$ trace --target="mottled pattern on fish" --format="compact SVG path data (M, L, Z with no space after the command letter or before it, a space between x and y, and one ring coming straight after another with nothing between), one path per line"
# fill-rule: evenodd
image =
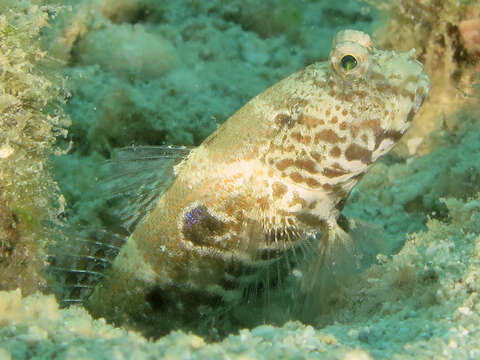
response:
M310 252L317 265L309 269L321 271L325 255L334 242L349 241L336 222L345 199L353 187L375 161L390 150L409 127L413 117L429 91L429 81L420 63L413 59L414 52L400 53L375 49L368 35L359 31L347 30L338 33L334 41L330 61L313 64L281 81L250 101L229 119L175 168L176 179L156 201L152 210L139 222L101 281L86 302L87 308L95 315L142 330L149 334L159 334L172 328L197 321L217 307L239 303L247 288L261 284L265 288L278 281L307 257L304 252ZM309 242L320 231L324 234L318 245L311 247Z

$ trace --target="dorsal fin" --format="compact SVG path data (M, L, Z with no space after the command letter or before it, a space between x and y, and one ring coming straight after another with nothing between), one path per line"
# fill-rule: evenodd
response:
M188 156L190 149L184 147L162 146L149 146L133 147L115 149L111 160L107 161L101 172L107 176L100 179L99 188L103 199L120 201L114 206L115 216L119 218L123 227L128 233L132 232L145 215L151 211L159 197L163 194L173 181L175 177L173 167L178 164Z
M47 269L47 275L50 280L50 288L57 296L61 305L81 304L93 291L97 283L103 278L105 270L109 268L113 260L118 254L125 241L125 236L120 235L95 228L68 224L60 226L62 232L58 236L57 241L50 250L47 260L49 265Z
M118 254L127 237L134 231L135 227L154 207L158 198L163 194L175 178L173 167L187 157L190 150L185 147L158 146L132 147L116 149L111 158L101 167L97 185L93 191L96 198L101 198L100 204L108 206L109 219L102 221L106 228L99 228L78 219L75 224L70 223L62 224L60 234L48 257L49 269L53 283L52 288L58 296L62 305L80 304L88 297Z

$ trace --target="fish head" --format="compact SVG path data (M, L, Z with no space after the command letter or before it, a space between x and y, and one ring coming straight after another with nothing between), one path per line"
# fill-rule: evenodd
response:
M315 63L286 79L279 88L265 94L270 97L272 93L280 100L272 119L277 136L270 141L274 144L268 148L267 161L286 180L304 188L342 194L346 194L377 159L388 152L408 129L429 91L429 77L423 70L422 64L414 59L414 50L404 53L376 49L368 34L354 30L342 30L334 37L329 61Z
M424 72L423 65L415 59L415 49L405 52L382 50L375 48L369 35L360 31L350 30L342 30L334 38L330 55L330 74L329 78L335 99L331 99L352 115L349 119L349 126L353 135L360 133L360 129L371 133L370 142L352 137L351 142L372 151L371 162L387 152L411 126L414 116L418 111L429 92L430 84L428 75Z

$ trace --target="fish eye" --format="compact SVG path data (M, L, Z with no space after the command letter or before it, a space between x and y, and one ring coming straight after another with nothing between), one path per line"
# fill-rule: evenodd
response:
M340 62L342 68L347 71L353 70L357 65L357 61L355 57L351 55L347 55L343 56Z
M358 80L364 78L370 65L370 50L359 43L348 41L336 43L330 54L330 63L335 73L343 79L348 80Z

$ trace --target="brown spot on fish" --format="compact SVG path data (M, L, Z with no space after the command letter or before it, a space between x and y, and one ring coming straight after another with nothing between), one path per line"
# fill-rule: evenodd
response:
M317 188L321 186L321 185L316 179L312 178L307 178L305 182L306 184L312 188Z
M384 131L378 132L376 133L375 142L375 151L379 147L383 140L388 138L393 140L391 141L396 142L402 137L403 134L401 132L393 130L388 130L390 131Z
M333 164L332 167L328 168L324 168L322 172L323 175L329 178L333 178L337 177L342 176L351 172L345 169L341 168L339 164Z
M290 135L290 137L294 139L298 142L301 142L302 138L303 138L301 134L298 132L292 132Z
M308 103L308 102L306 99L297 97L289 100L288 103L291 110L294 110L295 113L298 113L298 111L295 111L296 109L305 107Z
M303 178L302 175L297 172L296 172L289 174L290 180L291 178L294 182L298 183L302 183L303 182Z
M311 141L311 137L307 135L304 136L298 132L292 132L290 136L298 142L302 143L306 145L308 145Z
M409 98L411 102L414 102L415 98L415 94L412 92L405 88L400 92L401 96L403 96Z
M335 146L330 150L330 154L331 156L336 158L340 156L341 154L341 149L339 147Z
M344 101L349 103L353 101L353 98L351 93L343 93L338 97Z
M289 159L283 159L276 163L276 168L281 171L283 171L287 168L293 165L293 160Z
M226 224L210 214L206 206L200 205L190 210L185 214L183 222L183 232L185 239L197 245L205 245L208 243L208 239L213 236L223 234L226 230Z
M268 197L264 196L265 197L258 198L256 201L258 205L262 211L265 211L269 209L270 205L269 206L270 201Z
M277 124L282 127L292 128L295 123L295 121L293 118L286 114L279 114L275 116L274 121Z
M395 88L394 88L390 85L384 82L380 82L376 84L376 88L377 92L385 94L390 93L395 93L397 92Z
M344 142L346 138L342 137L339 137L335 131L328 129L317 132L314 139L315 143L317 143L320 141L322 141L330 143L335 143Z
M308 207L307 206L308 204L306 200L300 197L297 192L294 192L293 194L293 198L289 205L291 207L297 204L300 204L302 208Z
M316 152L311 152L311 154L310 154L313 159L319 163L323 160L323 156L320 154Z
M359 125L360 128L372 129L375 131L381 127L380 122L379 120L366 120L362 122Z
M325 124L323 123L325 122L321 119L317 118L316 117L304 114L301 114L299 117L299 123L303 124L309 129L313 128L317 126Z
M367 92L363 91L359 91L355 94L361 99L362 99L366 97L367 96Z
M294 163L295 167L305 170L310 173L315 174L313 173L317 173L316 166L314 162L308 159L296 159Z
M279 182L275 182L272 186L273 192L273 196L277 199L278 199L282 198L284 194L286 194L288 189L284 184Z
M350 161L359 160L363 162L364 163L371 163L371 160L372 152L369 150L356 144L351 144L347 149L345 152L345 158Z

